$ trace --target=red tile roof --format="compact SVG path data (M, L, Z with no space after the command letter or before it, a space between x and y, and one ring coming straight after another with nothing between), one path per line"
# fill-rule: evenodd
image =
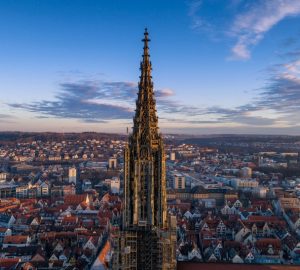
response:
M271 245L275 248L279 249L281 247L281 243L279 239L263 238L262 239L258 239L255 244L257 247L261 249L261 248L265 248L269 246L270 245Z
M248 222L263 222L274 223L281 224L281 223L285 224L284 220L279 219L277 216L260 216L252 215L248 217Z
M4 269L5 270L7 269L11 269L17 265L21 260L20 258L0 258L0 269Z
M5 227L0 227L0 233L4 233L9 229Z
M74 195L68 195L64 196L64 203L68 205L77 205L84 201L85 201L87 195L85 194L78 194Z
M0 258L0 268L5 270L7 269L11 269L17 265L21 260L20 258Z
M5 236L3 243L7 244L11 243L12 244L23 244L27 242L27 240L28 236L24 235L26 236L20 235L14 235L12 236Z

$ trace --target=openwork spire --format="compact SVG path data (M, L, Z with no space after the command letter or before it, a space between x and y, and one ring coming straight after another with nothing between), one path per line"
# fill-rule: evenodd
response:
M145 28L144 37L145 38L141 40L144 42L143 53L143 60L141 63L141 68L140 66L141 72L141 77L140 75L141 82L151 82L152 77L151 76L151 69L152 71L151 65L149 51L148 43L150 42L149 35L147 29L148 28Z
M133 131L124 150L124 201L122 231L122 235L120 235L119 252L114 255L120 260L120 264L113 264L116 269L126 269L134 270L138 269L149 270L163 269L164 270L171 270L176 269L176 226L172 228L168 226L170 218L167 214L166 176L165 174L166 168L165 161L164 146L162 138L158 131L158 119L156 114L154 94L151 73L151 65L148 45L150 41L147 29L145 29L143 42L144 44L142 60L140 66L141 71L134 123Z
M140 67L141 72L139 86L138 98L136 102L137 107L136 112L134 119L133 138L141 140L141 145L151 145L155 144L159 137L158 132L158 119L156 113L156 104L154 96L153 84L152 79L151 72L152 68L150 59L149 48L149 43L150 41L148 32L146 27L144 34L144 38L142 40L144 44L143 51L143 55Z
M166 220L166 194L165 171L165 162L163 141L161 136L158 131L158 119L156 111L156 105L151 74L151 65L149 51L149 40L147 28L145 29L143 43L144 43L142 60L140 66L141 72L139 84L138 97L136 101L136 110L134 118L134 125L132 134L129 137L129 142L128 147L125 151L125 164L124 168L125 186L125 193L126 199L125 203L124 226L137 225L145 226L144 225L164 227Z

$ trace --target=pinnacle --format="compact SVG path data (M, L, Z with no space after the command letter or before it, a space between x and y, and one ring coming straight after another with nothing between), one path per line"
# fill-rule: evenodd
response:
M138 99L136 103L137 107L134 119L134 133L139 134L144 133L143 138L147 133L149 136L149 138L158 138L158 132L155 100L154 95L151 71L152 70L151 65L148 44L150 40L148 37L148 31L146 27L144 34L144 38L142 41L144 42L143 53L143 57L141 63L140 70L141 68L141 74L140 78L139 87Z

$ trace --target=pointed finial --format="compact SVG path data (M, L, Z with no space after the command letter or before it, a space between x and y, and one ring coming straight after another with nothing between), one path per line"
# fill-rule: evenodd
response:
M145 28L144 35L144 39L142 40L145 44L146 43L151 40L148 38L148 34L149 35L147 28Z

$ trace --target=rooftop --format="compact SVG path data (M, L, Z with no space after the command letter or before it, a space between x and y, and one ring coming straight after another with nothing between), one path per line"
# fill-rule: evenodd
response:
M269 265L247 264L241 264L243 265L238 264L218 263L206 263L184 262L178 262L177 265L177 270L229 270L227 269L234 270L286 270L295 270L299 269L299 264L298 266L284 265Z

